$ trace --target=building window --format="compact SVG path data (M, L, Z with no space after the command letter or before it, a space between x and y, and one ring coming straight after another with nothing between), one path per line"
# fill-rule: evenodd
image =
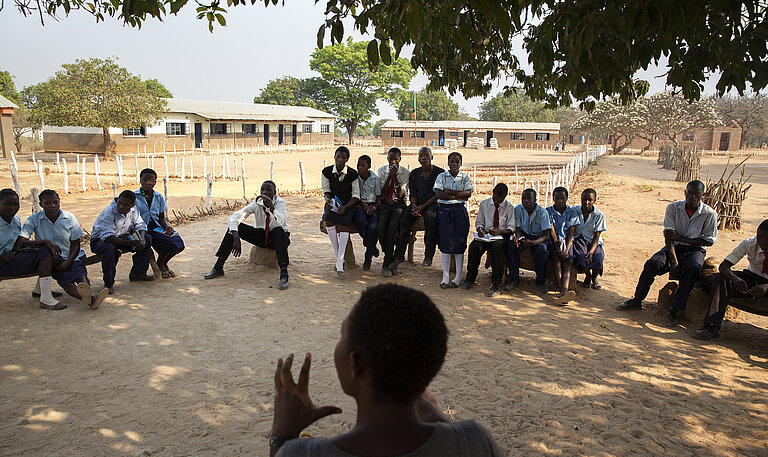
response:
M538 141L549 141L550 139L550 134L548 133L535 133L535 140Z
M313 125L311 124L303 124L302 129L302 133L306 134L310 134L313 133Z
M320 133L330 133L330 124L321 124L321 129Z
M510 134L510 139L513 140L525 140L525 133L517 132L513 132L511 133Z
M449 136L454 137L458 137L459 132L454 131L450 131L452 132L449 132Z
M411 131L411 138L425 138L425 131Z
M394 138L402 138L403 136L403 131L401 130L394 130L390 131L390 136Z
M177 122L166 122L166 134L169 136L182 136L186 134L186 124Z
M694 133L692 132L687 132L689 133L685 133L682 138L683 141L693 141L694 139Z
M252 123L250 124L242 124L242 134L245 135L255 135L258 133L257 124Z
M210 131L211 135L226 135L227 133L227 124L225 123L211 123L210 126Z
M136 127L134 128L129 128L123 129L123 136L126 137L142 137L146 136L146 132L145 127Z

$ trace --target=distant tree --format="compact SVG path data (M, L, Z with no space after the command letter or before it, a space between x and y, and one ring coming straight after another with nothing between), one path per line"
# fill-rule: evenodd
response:
M734 120L741 126L743 130L740 145L740 149L745 145L753 147L758 147L768 140L768 97L764 94L757 93L746 96L737 96L729 95L722 97L713 97L715 108L723 122Z
M478 120L476 117L469 115L463 107L459 107L459 115L458 120L463 121L474 121Z
M723 124L716 111L714 101L710 99L701 100L690 102L680 94L667 91L648 96L647 107L645 113L646 125L645 129L671 141L675 149L680 147L678 136L693 130L715 126Z
M382 53L383 64L374 69L369 68L368 57L371 51L368 43L354 43L351 38L347 42L315 50L310 61L310 68L319 73L329 86L326 93L328 110L339 118L340 123L346 128L350 144L358 125L369 120L372 116L380 114L375 101L382 99L391 101L397 94L398 89L406 88L415 74L407 60L402 58L392 58L387 48L387 53Z
M573 123L581 117L585 113L573 107L565 107L555 110L554 115L554 122L559 123L560 125L560 133L559 138L563 141L571 135L578 135L578 132L574 131L572 128Z
M152 125L162 119L166 105L165 101L150 92L145 83L138 77L131 74L111 59L102 60L93 58L88 60L77 60L72 64L65 64L52 78L29 89L27 97L32 107L32 122L50 125L95 127L102 128L105 147L105 156L110 157L114 149L114 143L110 138L109 127L127 128L142 125Z
M371 134L375 137L380 137L381 135L381 128L386 122L390 120L390 119L383 118L378 120L373 124Z
M289 76L269 81L267 84L254 99L254 103L261 104L270 104L294 106L304 106L323 110L327 110L328 103L327 98L329 87L328 83L321 78L315 77L302 79Z
M159 81L156 79L148 79L144 81L146 86L149 93L157 97L164 98L173 98L173 94Z
M20 105L21 101L20 95L17 89L13 80L14 77L7 71L0 70L0 94L7 98L15 104Z
M361 137L371 136L372 134L372 129L373 125L369 122L365 122L357 126L356 132L356 136Z
M441 120L459 120L459 105L449 98L444 90L432 91L423 90L416 92L402 91L398 96L395 102L397 109L398 120L409 120L413 119L414 97L415 95L416 116L416 120L438 121Z
M584 115L574 122L571 127L573 130L586 132L598 137L606 138L610 137L613 153L619 153L631 143L639 133L646 129L645 105L641 103L633 103L625 106L617 97L597 104L593 111Z
M13 135L17 152L22 153L23 145L21 141L21 137L26 134L31 133L35 130L40 129L40 125L34 122L31 117L31 110L24 106L20 106L18 109L14 109L12 117L13 131Z
M527 96L521 93L513 93L509 95L499 94L492 98L481 103L479 107L479 114L480 120L487 121L526 122L554 122L555 116L553 110L548 108L545 104L533 101Z

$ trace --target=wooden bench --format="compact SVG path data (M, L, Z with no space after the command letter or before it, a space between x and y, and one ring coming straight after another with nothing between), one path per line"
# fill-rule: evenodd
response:
M150 265L156 278L162 278L160 270L157 264L154 251L152 251L152 256L150 261ZM102 255L98 254L93 254L85 258L84 264L87 266L95 264L101 262ZM25 275L21 276L5 277L0 277L0 281L4 280L13 279L32 277L38 276L38 273L32 273Z

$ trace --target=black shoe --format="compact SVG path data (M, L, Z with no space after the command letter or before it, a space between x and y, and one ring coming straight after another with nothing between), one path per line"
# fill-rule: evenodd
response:
M485 293L486 297L494 297L499 295L500 293L500 287L496 286L491 286L491 288Z
M51 294L54 298L62 297L63 295L63 293L55 291L52 291ZM40 298L41 294L33 291L32 293L32 297L36 298Z
M713 326L705 324L703 327L692 334L692 337L699 340L708 340L719 337L719 330Z
M370 270L372 262L372 260L370 259L365 259L364 263L363 264L363 270L367 271Z
M399 268L399 263L393 263L390 269L391 269L392 274L400 274L401 272Z
M676 327L678 324L678 320L676 316L676 311L672 309L670 309L665 319L665 325L668 327Z
M426 256L422 263L422 265L426 267L430 267L432 264L433 259L431 258L426 258Z
M505 285L504 290L507 292L512 292L518 285L519 284L513 281L510 281Z
M642 301L633 298L619 304L616 308L619 310L623 311L635 309L641 309L642 307Z
M536 286L539 293L544 293L545 295L548 291L549 290L546 284L537 284Z
M374 247L373 253L373 257L379 258L380 252L378 248L376 247Z
M204 275L204 279L212 279L218 277L225 275L224 274L223 268L219 269L214 266L208 273Z
M129 275L129 280L130 282L139 281L154 281L156 276L152 275L148 275L143 275L131 277Z
M401 257L396 259L397 263L400 264L405 263L405 258L403 257Z
M108 291L108 295L112 295L114 294L114 290L113 286L109 286L111 287L107 287Z
M460 288L464 290L468 290L472 288L474 284L474 282L469 280L465 280L465 281L461 283Z
M279 281L278 289L281 290L286 290L288 287L288 277L281 277Z

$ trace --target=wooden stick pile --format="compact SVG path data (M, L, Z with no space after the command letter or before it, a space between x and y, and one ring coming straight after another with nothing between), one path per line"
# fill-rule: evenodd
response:
M740 230L741 226L741 210L743 202L746 198L747 191L751 188L751 184L747 185L751 175L745 179L745 168L744 163L750 157L747 157L732 170L726 179L725 175L728 170L729 160L720 179L716 182L711 181L707 178L706 189L702 197L702 201L714 209L718 215L718 229L735 230ZM736 182L730 180L736 170L740 170L739 180Z
M680 148L674 151L674 156L677 173L675 181L679 182L689 182L700 178L701 162L701 154L693 148Z
M675 156L672 147L667 145L664 145L659 148L659 156L656 162L661 165L663 169L673 170L677 169L675 161Z

